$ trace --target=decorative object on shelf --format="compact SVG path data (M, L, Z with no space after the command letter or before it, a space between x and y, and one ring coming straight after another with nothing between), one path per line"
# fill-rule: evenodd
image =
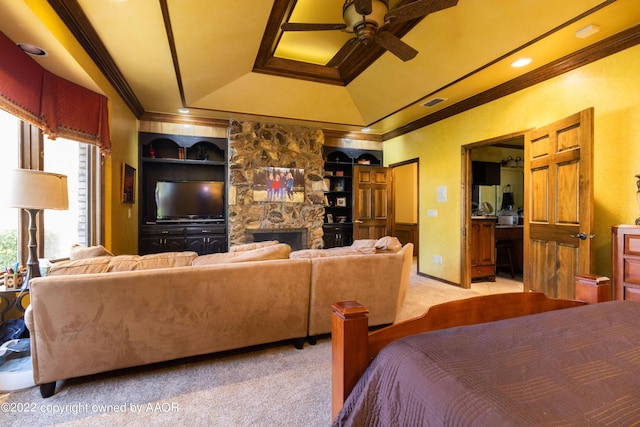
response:
M341 223L345 223L347 219L347 217L345 216L336 216L336 218L337 222Z
M371 163L372 162L368 159L358 159L357 162L358 164L363 165L370 165Z
M344 180L336 180L333 184L332 191L340 192L345 191L345 189Z
M24 282L25 274L21 272L13 272L13 270L9 269L11 271L5 272L4 277L5 289L9 290L14 289L21 289Z
M330 191L330 179L328 178L324 178L323 183L323 191L328 192L326 191Z
M635 176L637 180L636 183L637 188L636 197L638 206L640 209L640 174L636 175ZM635 223L636 225L640 225L640 217L636 219Z
M347 198L345 197L337 197L336 200L336 206L339 207L346 207L347 205Z
M524 167L524 160L520 157L516 157L515 159L516 167Z
M9 171L6 177L6 191L4 195L4 202L5 206L25 209L29 214L29 255L27 265L27 274L23 286L28 288L31 277L40 277L37 242L37 225L36 216L39 211L46 209L68 210L68 194L67 177L64 175L29 169L17 169Z
M197 152L196 157L197 160L208 160L208 153L206 149L203 145L200 145Z
M156 156L156 152L152 145L150 143L148 153L150 158L154 159Z
M509 156L502 162L503 166L510 167L516 167L516 160L511 156Z
M122 167L122 180L121 178L122 203L127 203L132 204L135 200L135 183L136 169L129 165L123 162Z
M332 223L334 222L333 217L333 215L332 214L328 214L326 215L327 219L327 223Z
M252 191L253 189L253 200L256 202L281 202L304 203L304 169L296 168L262 167L254 168Z
M344 171L340 170L336 170L338 171L335 171L335 176L341 177L344 176Z

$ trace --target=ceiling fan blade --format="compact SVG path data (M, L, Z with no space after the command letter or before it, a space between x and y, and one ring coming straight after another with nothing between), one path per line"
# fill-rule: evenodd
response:
M287 22L282 24L281 29L284 31L314 31L337 30L342 30L346 28L346 24L342 23L340 24L333 24L311 23L291 23Z
M396 23L406 22L407 21L424 17L431 13L455 6L456 6L459 0L417 0L417 1L392 9L385 16L385 22Z
M419 52L413 48L388 31L379 31L374 37L374 41L405 62L414 58Z
M355 0L354 2L355 10L361 15L368 15L372 13L372 0Z
M334 56L325 66L332 68L336 68L340 66L344 61L351 53L355 47L358 38L353 38L348 40Z

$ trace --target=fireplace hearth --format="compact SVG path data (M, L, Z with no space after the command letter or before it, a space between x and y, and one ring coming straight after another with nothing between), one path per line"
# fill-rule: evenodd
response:
M282 243L290 244L292 251L308 249L308 230L305 228L281 228L279 229L254 229L246 230L246 242L259 242L263 241L276 240Z

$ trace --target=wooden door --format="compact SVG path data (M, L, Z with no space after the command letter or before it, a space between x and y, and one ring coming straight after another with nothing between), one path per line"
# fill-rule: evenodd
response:
M353 191L353 213L354 217L353 226L353 232L354 240L363 239L376 239L390 235L392 222L391 201L391 172L389 168L378 166L354 166Z
M593 179L593 109L588 109L542 128L533 130L525 144L525 194L527 198L525 217L524 238L525 244L524 252L525 263L524 286L527 290L544 292L548 297L575 298L575 275L591 273L592 265L593 193L592 185Z

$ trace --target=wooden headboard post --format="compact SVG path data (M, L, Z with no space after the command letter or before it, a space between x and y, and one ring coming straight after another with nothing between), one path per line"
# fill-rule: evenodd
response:
M338 302L332 305L332 402L332 419L336 417L342 407L345 400L369 364L368 355L368 310L360 304L354 301ZM348 347L349 351L344 350Z

